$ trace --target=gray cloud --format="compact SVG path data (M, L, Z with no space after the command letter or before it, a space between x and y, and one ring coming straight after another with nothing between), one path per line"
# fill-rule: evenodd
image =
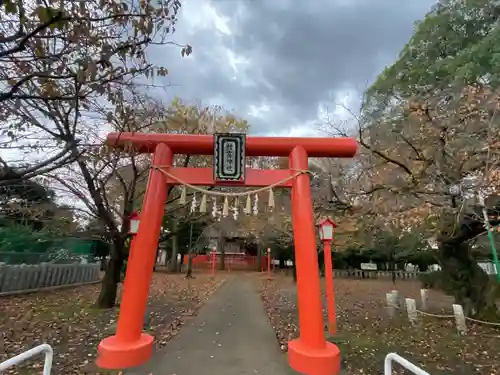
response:
M254 133L287 133L291 127L307 126L317 119L319 105L330 102L344 92L360 92L386 65L391 63L411 35L414 21L422 18L435 1L431 0L406 1L396 0L318 0L298 3L292 0L186 0L174 39L179 42L192 44L194 51L192 58L183 59L170 46L152 51L153 58L170 69L169 83L173 85L167 92L185 99L221 104L250 120Z

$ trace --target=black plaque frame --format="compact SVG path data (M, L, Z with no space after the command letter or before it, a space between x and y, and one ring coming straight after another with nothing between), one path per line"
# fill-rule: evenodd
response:
M214 180L221 183L228 182L245 182L246 152L246 134L242 133L216 133L214 136L214 147L213 164ZM235 151L234 159L235 157L234 173L228 173L224 171L224 149L226 143L232 143Z

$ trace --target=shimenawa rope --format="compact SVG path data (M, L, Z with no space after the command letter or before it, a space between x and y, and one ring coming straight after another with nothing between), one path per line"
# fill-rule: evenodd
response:
M272 184L267 186L256 189L239 192L227 192L215 191L204 189L186 182L172 174L166 171L164 166L156 166L152 165L151 168L157 170L161 172L166 176L174 180L181 185L189 188L200 193L216 197L237 197L248 196L256 194L267 191L287 182L298 176L302 174L310 174L311 172L307 170L294 170L295 173Z

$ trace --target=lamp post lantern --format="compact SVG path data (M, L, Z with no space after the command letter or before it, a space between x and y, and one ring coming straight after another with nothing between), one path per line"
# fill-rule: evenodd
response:
M134 235L138 233L139 229L140 221L140 217L138 213L134 211L134 212L131 213L129 219L129 234L130 234Z
M323 242L327 241L330 242L333 240L334 229L337 225L329 218L327 218L319 222L318 226L319 228L319 232L320 240Z
M319 237L323 244L324 256L325 278L326 295L328 316L328 329L330 334L335 334L336 330L336 320L335 305L334 288L333 275L332 252L331 244L336 226L335 222L329 218L326 218L318 223Z

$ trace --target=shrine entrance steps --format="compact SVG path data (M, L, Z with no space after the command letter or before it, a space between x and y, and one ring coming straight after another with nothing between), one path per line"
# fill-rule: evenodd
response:
M296 374L288 366L286 356L280 350L272 327L266 314L259 296L255 290L251 280L241 276L232 278L223 285L200 310L198 315L191 320L162 350L154 354L152 359L144 366L126 371L125 375L258 375L287 375Z

